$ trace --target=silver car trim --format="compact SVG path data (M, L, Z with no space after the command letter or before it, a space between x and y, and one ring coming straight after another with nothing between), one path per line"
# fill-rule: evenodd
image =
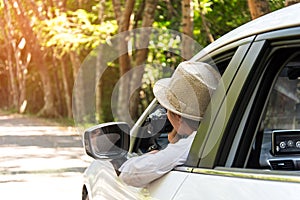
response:
M247 169L225 168L222 167L214 169L194 168L182 167L180 168L176 168L176 170L189 172L202 174L209 175L214 175L230 177L239 178L254 179L259 180L274 181L287 182L300 183L299 171L287 172L289 171L279 171L263 170Z

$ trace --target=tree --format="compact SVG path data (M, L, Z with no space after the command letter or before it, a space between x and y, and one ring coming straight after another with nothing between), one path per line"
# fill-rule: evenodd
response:
M108 21L104 21L99 24L97 15L93 14L79 8L78 10L65 12L61 11L56 11L56 16L50 19L44 20L36 28L40 35L42 46L52 50L52 54L59 63L62 71L62 77L64 92L63 91L65 101L67 106L67 116L72 117L72 103L78 115L83 117L90 114L86 110L86 103L84 99L84 85L79 84L84 84L84 80L78 81L76 86L78 87L73 97L77 101L72 102L70 92L71 88L68 81L70 78L68 75L71 71L73 75L73 80L79 80L85 77L79 74L79 69L83 59L88 53L90 49L94 49L110 35L115 32L115 23ZM67 65L64 63L70 63Z
M299 0L285 0L285 6L289 6L300 2Z
M255 19L270 12L270 8L269 3L267 0L248 0L249 9L251 14L252 19Z
M190 0L182 0L182 43L182 57L186 59L188 59L192 57L193 55L193 47L192 40L188 39L187 36L193 38L193 27L194 29L193 22L193 12L192 1Z
M118 32L120 33L124 32L124 36L119 38L118 43L119 50L120 54L119 59L120 77L122 77L120 80L120 85L118 99L118 114L117 118L123 121L130 121L130 116L128 116L127 103L129 99L129 94L130 94L128 90L129 86L129 77L125 76L124 76L131 68L130 58L127 50L128 48L129 33L130 17L132 14L134 7L135 0L129 0L125 2L125 7L123 11L121 9L121 5L120 1L116 0L113 0L114 10L114 11L118 25Z
M211 11L210 7L212 4L213 3L209 1L205 2L207 1L199 1L198 9L200 14L201 22L202 20L202 25L205 31L207 37L210 43L214 42L214 36L212 34L209 26L205 15L210 11Z
M150 32L148 32L146 27L151 27L154 20L154 16L157 3L157 0L145 0L145 6L142 6L143 10L143 14L141 27L146 29L142 30L137 42L138 49L135 57L130 56L127 52L130 35L131 23L130 18L133 13L135 1L133 0L129 0L125 2L124 9L125 10L121 11L121 6L120 1L114 0L113 2L115 15L118 23L118 27L119 33L122 33L124 35L118 40L120 54L119 58L120 76L120 85L118 99L118 107L117 118L124 121L130 122L131 118L136 119L138 114L137 109L138 104L139 100L139 91L134 91L136 84L142 80L143 72L138 70L134 72L132 77L125 74L132 68L132 63L134 63L134 66L139 66L143 65L146 59L147 55L147 51L146 47L148 46ZM129 106L129 112L131 116L128 115L128 104ZM139 18L136 18L136 25L138 22ZM140 46L143 49L139 49ZM130 98L130 93L132 95Z
M150 37L151 31L152 30L148 28L153 26L152 25L154 21L154 17L157 4L158 0L146 0L142 19L142 25L143 29L137 42L138 49L135 58L135 66L140 67L138 66L143 66L146 64L148 53L148 48ZM130 107L129 107L132 118L136 120L139 116L138 109L138 107L140 103L140 93L141 87L136 88L136 86L141 85L142 80L144 73L144 68L141 68L141 70L135 70L131 81L130 88L130 93L132 93L132 95L130 103Z
M1 24L4 29L1 29L4 37L6 51L4 52L7 52L7 59L5 64L8 66L9 75L10 87L11 91L10 96L12 96L13 102L11 106L16 109L19 105L19 95L16 77L15 74L15 70L13 64L13 52L12 48L17 46L16 41L13 37L14 31L14 27L12 27L12 22L10 10L10 4L5 0L4 3L4 21L1 20Z
M31 53L34 57L33 61L37 67L43 84L44 100L44 104L43 108L39 112L39 116L49 116L56 117L59 115L57 111L55 106L54 99L53 90L51 86L51 80L49 74L48 67L44 64L46 63L44 59L45 57L40 45L35 41L38 41L36 34L33 31L33 24L30 19L25 10L21 1L19 0L15 0L13 8L16 15L17 20L21 33L29 45L30 47Z
M27 105L26 112L48 116L72 116L71 104L75 107L83 119L92 119L95 123L95 113L101 122L112 119L107 111L103 109L103 105L109 105L110 100L103 98L108 96L107 87L110 91L118 77L124 77L129 78L122 85L118 94L119 108L115 120L124 120L120 117L136 119L153 98L152 88L157 79L162 78L168 67L174 69L182 59L181 56L187 59L198 50L196 46L194 52L188 42L192 38L204 46L236 27L251 20L249 9L247 1L231 0L167 0L163 1L151 0L106 1L102 0L0 0L0 13L4 16L0 20L2 27L0 34L0 74L1 108L8 107L20 111L21 105ZM98 77L106 67L112 68L105 72L109 77L98 83L94 81L95 88L91 87L96 94L96 98L91 100L86 97L87 88L83 82L77 81L78 92L71 99L72 88L75 80L86 79L85 82L90 82L91 77ZM98 45L106 41L112 42L111 49L92 54L90 60L98 62L92 64L89 72L79 75L82 64ZM273 0L268 2L272 11L284 6L284 0ZM96 100L97 111L91 110L86 105ZM119 42L109 40L117 34L122 36ZM176 37L166 31L171 29L179 33ZM133 51L128 53L128 43L132 46ZM149 33L150 27L154 27L155 32ZM112 56L112 51L117 54L119 50L121 56L116 55ZM151 71L151 73L144 73L144 69ZM119 45L121 49L115 49ZM286 0L287 5L291 2ZM155 65L155 69L150 67ZM166 73L171 73L172 69Z
M28 70L28 66L31 59L31 53L27 50L29 49L24 47L28 44L26 44L26 39L22 35L18 35L18 31L15 30L16 27L13 27L11 10L12 6L5 0L4 3L4 12L6 24L6 28L3 32L7 39L6 45L8 52L7 58L8 57L7 61L9 70L11 87L12 91L13 104L13 108L18 110L21 114L25 111L27 103L26 94L26 81ZM14 5L17 6L17 4Z

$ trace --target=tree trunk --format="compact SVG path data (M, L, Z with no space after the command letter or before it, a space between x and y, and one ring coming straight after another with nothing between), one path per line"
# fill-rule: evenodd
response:
M104 44L102 44L98 47L97 51L96 68L96 79L95 84L96 82L95 89L95 98L96 104L95 102L96 108L96 121L100 123L100 122L104 122L103 118L102 117L103 112L102 111L102 99L103 101L102 92L102 85L103 87L101 76L103 73L105 69L105 65L103 57L104 51L103 53L104 48ZM105 0L100 0L99 3L99 9L98 13L99 23L101 24L104 20L104 14L105 4Z
M9 76L11 92L10 95L11 95L13 100L13 104L9 106L11 106L15 109L18 108L18 103L19 95L17 87L17 83L15 78L15 74L13 65L11 52L9 49L8 54L8 58L7 63L9 72Z
M126 1L125 8L121 14L120 4L117 0L113 0L113 4L115 8L115 15L118 22L119 28L118 27L120 33L118 42L119 48L119 56L120 78L120 86L119 90L118 101L117 118L122 121L130 122L131 118L128 113L129 95L131 91L128 91L130 80L130 76L124 76L131 68L130 58L128 52L128 46L127 46L129 38L129 31L128 33L130 22L130 18L132 14L134 6L135 0L130 0Z
M19 100L19 113L24 113L26 109L27 104L26 93L26 79L28 71L28 66L31 60L31 54L30 52L26 52L26 56L25 61L22 61L21 55L21 51L24 50L26 43L24 38L22 38L22 39L18 46L16 53L16 62L19 62L19 65L17 65L19 68L18 73L19 91L20 95Z
M212 34L211 33L210 28L207 23L206 20L205 16L202 11L200 11L200 15L202 20L202 24L204 27L206 34L208 38L208 39L211 43L214 42L214 39Z
M15 72L13 64L12 55L12 47L16 46L16 42L13 38L13 35L14 29L12 26L11 16L9 4L7 0L4 0L4 9L5 7L4 14L6 16L4 16L7 26L7 27L6 31L2 31L4 32L7 39L7 45L6 45L8 49L7 53L8 57L7 58L7 62L9 73L9 78L11 91L11 95L13 100L12 106L11 104L12 108L18 108L18 102L19 96L17 82L15 78Z
M172 18L172 16L175 16L173 15L178 16L179 16L178 11L175 9L174 8L172 4L171 0L165 0L167 5L168 13L168 18Z
M69 89L68 78L67 71L67 67L65 63L65 59L61 59L62 78L63 81L64 91L65 100L67 108L67 114L68 118L72 118L72 104L71 97Z
M150 37L152 24L153 24L155 12L158 0L146 0L146 2L143 16L142 20L142 31L140 32L140 36L138 39L138 48L136 57L135 62L135 66L137 67L141 67L136 70L133 71L133 75L131 79L130 89L130 93L132 93L132 95L130 99L130 108L129 106L131 116L135 120L137 120L139 115L138 108L138 107L140 103L140 93L143 75L144 73L144 65L147 58L148 52L148 48Z
M104 51L103 45L100 45L99 47L99 51L97 51L96 69L96 79L95 83L96 83L95 87L96 103L96 120L99 122L104 122L104 120L102 118L102 113L103 115L102 108L102 98L103 100L102 93L103 93L102 88L103 85L101 75L103 75L105 69L105 65L103 57L103 49Z
M85 121L86 109L87 111L84 101L84 76L82 72L79 72L75 80L73 92L73 101L72 99L73 107L73 117L76 123L84 123Z
M300 0L285 0L285 6L289 6L300 2Z
M73 108L73 115L78 121L79 122L83 122L84 115L86 114L86 109L84 99L84 77L83 73L79 73L80 67L80 61L76 52L70 52L70 54L69 54L72 65L73 71L73 75L75 82L76 80L73 90L73 102L72 100ZM76 88L75 86L76 84Z
M252 19L255 19L266 14L270 12L270 8L268 0L248 0L248 4Z
M45 62L44 59L38 59L38 61L36 61L36 64L40 66L39 69L39 74L40 74L43 85L44 97L44 104L43 108L39 111L37 115L39 116L50 117L60 117L60 116L56 109L54 101L54 96L53 91L51 85L51 80L49 76L49 72L48 70L44 65ZM42 55L40 54L34 54L37 55Z
M113 7L115 16L119 29L120 29L121 25L121 18L122 14L121 7L121 1L117 0L112 0Z
M183 32L182 39L182 57L186 60L190 59L193 55L193 41L189 38L193 38L193 11L192 4L191 0L182 0L182 34Z
M99 9L98 13L99 23L100 25L105 19L104 18L105 4L105 0L100 0L99 3Z
M64 107L65 107L63 103L62 103L64 98L63 97L62 98L63 94L62 90L63 91L62 87L60 83L61 83L60 78L59 79L61 72L58 70L54 70L53 79L53 86L55 89L54 91L56 99L57 105L58 106L56 106L59 113L64 113ZM55 52L53 55L52 53L52 64L54 69L60 69L60 65L58 64L59 60L58 61L56 54L55 56ZM53 49L52 52L54 52Z
M16 0L14 3L14 8L16 14L17 12L17 17L20 27L22 34L26 40L30 45L32 51L32 55L34 55L34 61L36 65L38 68L41 79L43 84L44 100L44 105L43 107L38 113L39 116L54 117L58 117L59 115L55 107L53 91L51 85L51 80L49 74L50 74L46 65L45 64L44 56L40 46L37 42L38 40L36 36L33 31L33 28L31 24L30 20L26 14L20 0Z
M70 54L69 54L72 65L73 72L73 76L74 80L76 80L78 73L81 63L81 62L77 53L73 51L71 51Z

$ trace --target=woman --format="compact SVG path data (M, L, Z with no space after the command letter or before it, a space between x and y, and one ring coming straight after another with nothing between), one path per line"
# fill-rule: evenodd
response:
M166 148L160 151L156 150L140 156L131 158L122 165L119 170L121 172L120 177L123 181L129 185L137 187L144 187L149 183L165 174L177 166L185 163L193 140L197 132L199 124L203 117L211 98L212 93L214 92L220 79L219 73L212 67L206 63L187 61L180 63L171 78L161 79L154 86L153 91L156 98L161 105L167 109L167 116L174 129L170 134L168 138L170 142Z

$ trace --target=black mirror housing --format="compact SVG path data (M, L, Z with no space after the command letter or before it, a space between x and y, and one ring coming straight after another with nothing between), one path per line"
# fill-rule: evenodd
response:
M123 157L127 154L129 148L130 132L130 128L128 124L124 122L111 122L109 123L105 123L91 127L85 130L84 135L84 144L85 150L87 154L95 159L117 159Z

